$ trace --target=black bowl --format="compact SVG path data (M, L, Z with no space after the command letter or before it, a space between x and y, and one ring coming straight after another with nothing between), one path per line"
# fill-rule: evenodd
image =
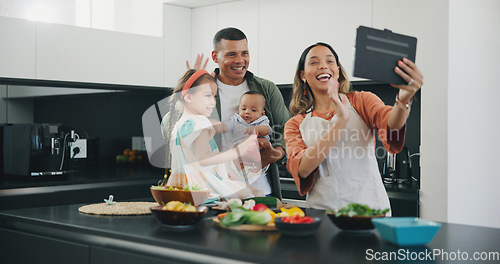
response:
M367 231L371 230L375 228L371 220L373 218L378 218L385 217L385 215L363 216L357 216L357 215L350 217L346 215L341 215L337 217L334 213L328 214L328 216L333 223L339 228L343 230L352 231Z
M155 206L150 208L153 215L157 217L160 222L166 225L173 226L191 226L199 222L208 211L208 207L204 206L196 206L196 212L185 212L179 211L163 210L164 206Z
M321 218L317 217L312 217L314 221L313 223L289 223L283 222L281 217L278 217L274 219L274 220L277 231L284 235L291 236L309 236L315 234L321 223Z

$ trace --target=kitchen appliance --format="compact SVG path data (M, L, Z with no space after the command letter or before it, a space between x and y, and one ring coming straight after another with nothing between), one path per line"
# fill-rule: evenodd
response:
M62 175L70 171L64 170L64 162L65 156L70 156L66 149L68 142L71 142L74 132L66 129L60 124L0 124L0 150L3 164L2 169L2 174L7 175L39 176L54 175Z
M383 168L382 175L384 183L408 184L411 185L415 179L412 173L412 169L411 156L407 147L405 145L400 153L396 154L387 153Z

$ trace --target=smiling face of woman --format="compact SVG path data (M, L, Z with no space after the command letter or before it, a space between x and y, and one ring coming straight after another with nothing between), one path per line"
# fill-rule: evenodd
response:
M307 55L305 61L304 69L301 73L301 79L305 81L314 92L314 90L321 91L328 91L328 86L339 78L339 67L336 60L334 55L329 48L319 45L312 48Z

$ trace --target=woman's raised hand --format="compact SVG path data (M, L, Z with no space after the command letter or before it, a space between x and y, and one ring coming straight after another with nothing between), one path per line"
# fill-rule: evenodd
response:
M329 97L332 101L334 106L337 118L336 122L336 126L341 128L345 128L350 117L349 106L348 100L345 94L339 94L339 85L338 81L334 78L334 84L328 88L328 93Z
M409 102L415 94L416 94L423 84L423 75L420 71L418 67L410 60L406 58L401 59L403 60L398 61L398 65L395 68L395 72L404 79L408 83L405 85L398 85L390 84L392 86L399 89L399 99L404 102Z

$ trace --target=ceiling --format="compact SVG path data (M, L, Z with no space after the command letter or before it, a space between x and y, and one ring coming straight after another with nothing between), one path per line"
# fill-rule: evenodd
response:
M217 4L231 2L240 1L242 0L163 0L164 3L180 6L184 7L193 8Z

